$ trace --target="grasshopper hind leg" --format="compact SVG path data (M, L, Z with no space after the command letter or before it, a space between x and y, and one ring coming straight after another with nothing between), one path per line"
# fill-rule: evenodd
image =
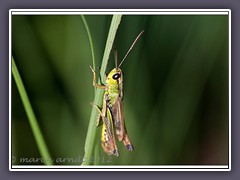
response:
M115 140L113 143L113 138L112 140L110 136L108 132L107 134L106 124L103 124L102 133L102 142L101 144L104 151L109 155L114 155L118 157L119 155L119 153L117 147L115 143Z
M101 143L103 149L108 155L112 155L119 156L119 153L116 145L115 138L113 132L112 117L110 116L110 112L107 108L106 103L106 101L103 101L103 106L102 111L96 104L92 103L90 104L95 107L99 114L98 113L97 123L96 123L98 127L99 123L101 118L103 120L102 135L101 139L102 143L102 145ZM108 111L108 116L107 114Z

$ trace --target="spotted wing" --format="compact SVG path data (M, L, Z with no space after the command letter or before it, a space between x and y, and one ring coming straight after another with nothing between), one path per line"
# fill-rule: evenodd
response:
M132 151L134 149L132 145L127 132L125 123L123 113L123 103L120 97L116 99L115 103L111 109L113 115L113 119L115 127L115 131L119 141L123 141L124 144L127 149L127 150Z
M114 123L115 129L116 134L119 141L122 141L124 136L125 131L124 126L123 108L123 104L121 98L119 97L117 97L115 101L115 103L112 107L111 109Z

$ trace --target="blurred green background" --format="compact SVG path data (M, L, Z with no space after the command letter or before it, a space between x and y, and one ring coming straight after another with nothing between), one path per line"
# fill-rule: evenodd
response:
M144 29L144 33L135 46L127 59L121 67L124 73L124 109L125 119L129 135L135 148L134 152L128 152L121 142L117 142L121 157L108 157L103 151L100 145L100 127L97 137L98 141L96 148L100 149L99 164L112 165L118 164L137 165L190 165L194 164L217 165L228 164L228 32L228 16L204 15L180 16L170 15L148 16L138 15L127 15L123 17L117 33L114 45L118 50L119 59L122 59L133 41L140 31ZM89 68L92 63L90 47L86 30L80 16L64 15L35 15L31 16L15 15L12 19L12 52L39 124L52 158L60 161L53 164L78 165L84 154L84 146L91 110L90 102L94 100L94 89L92 85L92 73ZM15 83L13 78L12 83L12 155L14 159L13 164L30 164L20 162L20 158L34 158L41 157L35 141ZM100 67L112 16L96 15L85 16L88 23L93 40L96 61L96 65ZM108 65L107 73L115 66L112 53ZM66 158L79 159L75 162ZM31 164L42 164L38 162Z

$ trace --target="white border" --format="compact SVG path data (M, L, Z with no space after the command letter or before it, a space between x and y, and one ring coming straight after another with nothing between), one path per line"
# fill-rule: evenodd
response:
M229 134L228 132L229 136L229 150L228 148L229 156L229 170L231 170L231 10L229 10L229 16L228 14L229 18L228 20L229 24L229 70L228 68L229 74L229 80L228 78L229 84L229 103L228 101L229 105Z
M13 15L52 15L50 14L59 15L72 15L93 14L98 14L96 15L102 14L107 15L118 14L139 15L200 15L198 14L205 15L228 15L229 11L228 9L182 9L178 10L174 9L46 9L48 10L42 9L13 9L11 10Z
M13 168L16 168L11 170L15 171L23 171L23 168L30 168L32 169L27 169L27 171L61 171L65 170L70 171L196 171L196 169L199 171L230 171L226 169L229 167L226 165L211 165L205 166L206 165L199 166L201 165L194 166L196 165L190 166L186 166L182 165L176 166L168 165L170 166L138 166L115 166L117 165L109 166L73 166L69 165L69 166L64 165L46 166L43 165L39 166L33 166L21 165L19 166L13 166ZM162 168L160 169L146 169L148 168ZM107 168L105 169L99 169L101 168ZM97 169L94 168L99 168Z
M11 107L12 87L11 89L12 81L12 73L11 75L12 71L12 62L11 64L12 57L11 59L12 55L12 40L11 31L12 17L11 19L12 15L11 10L9 10L9 169L10 171L12 167L11 162L12 161L11 157L12 157L11 153L13 152L11 152L12 146L11 148L12 142L11 136L12 138L11 127L12 127L11 124L12 119L11 116L11 109L12 111Z
M231 10L229 9L10 9L9 12L9 170L12 171L231 171ZM26 165L19 166L13 165L12 167L11 160L12 157L11 152L11 143L12 145L11 136L11 85L12 81L11 77L11 69L12 45L11 28L12 19L12 15L61 15L77 15L86 14L109 15L115 14L140 15L228 15L229 19L229 165L196 165L186 166L182 165L174 166L168 165L170 166L112 166L62 166L58 165L52 166L31 166L33 165L25 166ZM149 169L154 168L156 169Z

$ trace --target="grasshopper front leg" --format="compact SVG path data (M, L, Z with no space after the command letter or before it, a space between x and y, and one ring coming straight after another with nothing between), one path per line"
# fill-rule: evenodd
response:
M103 107L102 112L100 109L96 104L91 103L91 105L92 105L96 108L99 113L96 124L96 126L98 126L100 122L100 118L102 117L102 119L105 117L106 113L106 107ZM96 79L96 73L91 66L89 66L93 74L93 86L100 89L106 89L106 86L104 85L97 84Z
M91 66L89 66L91 70L93 73L93 86L100 89L104 89L104 91L107 87L108 86L98 84L96 81L96 73Z

